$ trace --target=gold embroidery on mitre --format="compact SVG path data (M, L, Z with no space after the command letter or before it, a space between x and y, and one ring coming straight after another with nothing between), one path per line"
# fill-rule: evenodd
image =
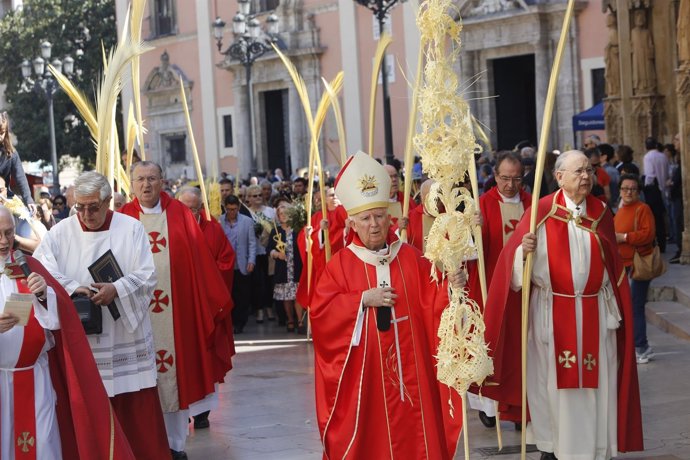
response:
M567 350L565 350L559 355L558 360L559 362L563 367L567 369L572 368L572 363L573 365L576 361L576 355L573 355L571 351Z
M22 432L21 436L17 437L17 446L21 447L21 451L25 453L29 453L29 447L33 448L35 443L35 439L30 432Z
M587 371L592 371L595 366L596 368L597 363L595 358L594 358L592 354L588 353L584 361L584 366L585 364Z
M362 195L366 197L370 197L376 195L378 192L378 184L375 176L366 174L359 179L358 183L358 187Z

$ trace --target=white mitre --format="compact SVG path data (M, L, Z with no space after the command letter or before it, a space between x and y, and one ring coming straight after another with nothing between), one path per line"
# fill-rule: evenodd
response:
M374 208L388 208L391 183L390 177L382 165L365 153L360 151L351 156L342 168L336 179L335 186L335 193L350 216Z

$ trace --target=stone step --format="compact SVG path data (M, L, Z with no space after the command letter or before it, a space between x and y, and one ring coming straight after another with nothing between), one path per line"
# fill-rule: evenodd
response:
M669 301L651 301L646 304L646 316L647 322L656 326L668 333L674 336L684 340L690 341L690 306L679 302Z
M690 309L690 295L688 287L672 286L665 286L650 286L648 297L648 302L657 301L669 301L676 302Z

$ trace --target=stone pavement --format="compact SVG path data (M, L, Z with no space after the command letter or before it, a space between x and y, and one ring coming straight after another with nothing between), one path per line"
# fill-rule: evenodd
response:
M191 433L187 447L189 458L193 460L279 460L316 460L321 458L321 447L315 418L312 345L296 334L288 334L274 323L256 325L251 321L246 333L236 337L238 353L226 384L220 386L220 408L210 414L211 428ZM619 459L690 460L690 342L650 325L648 329L649 340L657 355L649 364L638 366L641 392L646 452L620 455ZM495 432L482 426L474 412L469 413L470 458L474 459L519 460L519 454L490 455L486 449L497 446ZM670 302L683 299L684 291L690 300L690 266L673 265L667 274L653 282L653 286L674 288L677 292ZM519 445L519 435L509 423L502 423L505 451ZM528 453L527 459L539 460L539 453ZM456 459L464 458L461 443ZM669 289L656 289L657 294Z

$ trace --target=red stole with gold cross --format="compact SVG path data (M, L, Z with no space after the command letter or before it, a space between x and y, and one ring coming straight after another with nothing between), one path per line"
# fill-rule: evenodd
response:
M557 389L576 388L598 388L599 332L598 296L602 286L604 268L604 260L595 230L599 219L594 219L588 216L575 216L565 205L562 192L556 199L556 211L545 221L548 253L561 255L557 257L548 257L553 303L553 328L557 382ZM582 292L575 292L574 288L570 252L562 249L564 242L568 242L568 227L570 221L574 221L577 227L589 233L590 241L590 264L587 282ZM578 353L578 345L576 311L576 301L579 296L582 304L582 318L581 357ZM582 369L582 382L579 381L580 369ZM588 210L591 201L587 200Z
M34 366L45 344L46 339L44 330L33 313L33 308L24 331L22 345L18 359L13 372L14 418L14 443L15 459L32 460L37 459L36 450L37 446L36 433ZM31 293L21 281L24 277L15 279L18 292L26 294Z

